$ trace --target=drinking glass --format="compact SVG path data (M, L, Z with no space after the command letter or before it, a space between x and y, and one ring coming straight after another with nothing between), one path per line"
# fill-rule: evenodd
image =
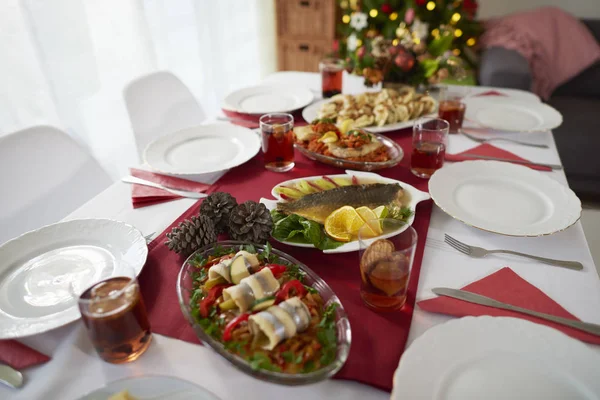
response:
M285 172L291 170L294 166L294 139L293 128L294 120L292 114L282 113L273 113L260 116L260 126L262 138L262 148L264 155L265 168L272 171L279 172Z
M342 92L343 77L344 65L343 60L335 58L326 58L319 63L319 68L322 78L322 98L329 98Z
M449 133L459 133L462 128L466 107L462 100L465 94L460 92L451 90L446 87L440 88L438 116L449 123Z
M410 226L406 226L405 222L394 219L378 219L369 221L358 232L359 246L359 255L361 279L360 296L367 306L379 311L386 311L397 310L403 307L406 302L408 281L410 276L418 237L416 231ZM398 234L387 238L373 237L373 224L379 224L383 229L383 237L389 232L405 229Z
M413 149L411 159L411 170L414 175L421 178L429 178L437 170L443 166L448 141L449 123L443 119L435 118L423 118L416 121L413 126L413 141L412 139Z
M78 305L90 338L100 357L107 362L116 364L134 361L146 351L150 344L152 337L150 327L135 271L131 266L122 262L116 265L115 276L96 283L87 289L79 296Z

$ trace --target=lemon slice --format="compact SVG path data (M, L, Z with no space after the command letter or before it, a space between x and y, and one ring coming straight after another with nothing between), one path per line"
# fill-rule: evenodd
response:
M347 242L351 241L353 237L364 224L364 221L354 208L350 206L344 206L332 212L326 219L324 224L325 232L331 237L338 241Z
M389 213L389 209L385 206L380 206L376 208L373 211L377 217L377 218L382 219L387 217Z
M370 227L374 234L373 236L381 235L383 232L380 225L378 221L372 221L378 219L378 218L375 212L369 208L365 206L359 207L356 211L367 225Z
M346 119L338 127L341 133L345 135L353 126L354 124L354 120L350 119Z
M332 131L330 131L326 133L317 141L321 142L326 143L332 143L338 141L338 138L336 133Z

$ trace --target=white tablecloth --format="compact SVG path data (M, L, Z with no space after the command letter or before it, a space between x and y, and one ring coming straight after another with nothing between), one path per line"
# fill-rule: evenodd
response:
M26 344L52 356L52 360L44 365L23 371L28 383L18 391L0 387L0 398L29 399L74 399L113 380L145 374L172 375L195 382L225 399L264 399L279 398L303 400L328 397L349 399L388 398L388 393L353 382L330 380L314 385L290 388L258 381L239 372L208 348L156 335L150 349L138 361L123 365L113 365L100 361L91 345L81 322L78 321L62 328L22 340ZM580 222L567 230L547 237L531 238L515 238L491 234L465 225L451 218L434 206L422 265L417 300L433 297L430 289L437 286L459 287L483 277L508 264L514 271L546 293L569 311L585 321L600 323L600 283ZM193 204L193 200L184 199L135 210L131 207L129 186L121 183L115 184L70 215L67 219L99 217L119 220L135 225L145 234L162 231L185 210ZM491 248L507 248L554 258L580 260L584 265L584 270L579 272L547 266L521 259L494 257L483 259L471 259L455 251L443 243L443 233L448 233L471 244ZM551 150L537 149L497 142L496 145L531 160L550 163L561 163L551 134L526 134L528 140L536 140L551 145ZM427 313L416 307L411 327L408 345L431 327L449 320L448 316ZM318 74L296 73L273 74L268 80L303 84L318 92L320 83ZM463 137L452 134L449 149L451 154L477 145ZM357 78L346 79L345 92L358 92L362 86ZM563 171L544 172L561 183L567 184ZM589 346L594 351L600 352L600 346Z

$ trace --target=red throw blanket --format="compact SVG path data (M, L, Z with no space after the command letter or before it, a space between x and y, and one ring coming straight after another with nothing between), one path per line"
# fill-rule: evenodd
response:
M544 99L548 99L555 89L600 60L600 45L586 27L577 19L563 10L553 7L546 7L527 12L518 13L504 17L491 20L485 23L486 32L482 35L480 42L484 48L499 47L515 50L527 59L532 72L533 82L531 90Z

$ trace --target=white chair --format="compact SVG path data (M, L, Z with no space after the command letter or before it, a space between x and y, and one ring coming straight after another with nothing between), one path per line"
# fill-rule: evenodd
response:
M205 118L204 112L188 88L175 76L171 72L161 71L133 80L124 90L124 98L131 122L139 155L142 156L145 147L154 140L160 137L188 127L199 125Z
M60 220L100 192L111 184L110 178L88 151L63 132L51 126L37 126L0 137L0 244L25 232Z

